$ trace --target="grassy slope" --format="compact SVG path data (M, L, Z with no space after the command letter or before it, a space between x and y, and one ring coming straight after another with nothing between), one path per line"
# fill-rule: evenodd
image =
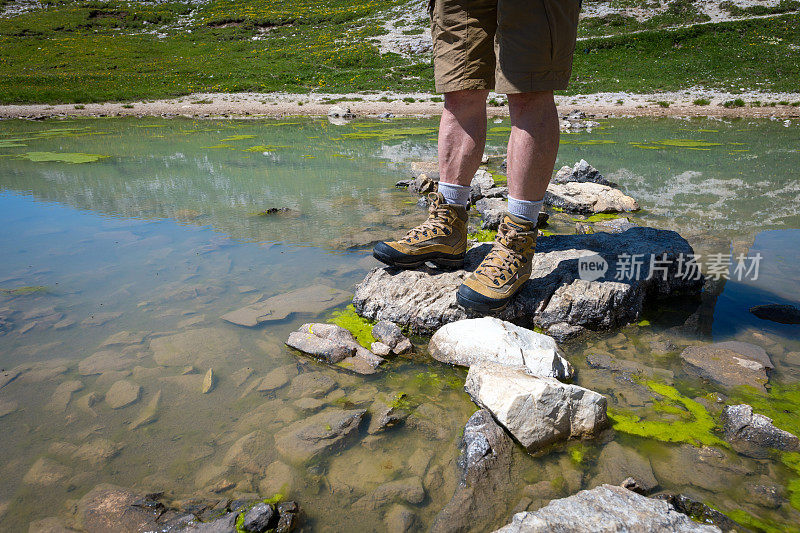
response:
M178 2L157 5L117 1L87 1L53 2L49 9L0 20L0 103L50 103L162 98L203 91L234 92L238 91L341 92L378 90L407 91L432 91L432 69L426 59L405 59L393 54L380 55L369 39L381 33L381 13L400 2L393 0L354 2L342 0L297 0L290 3L273 0L215 0L197 8ZM697 85L723 89L756 88L764 90L797 91L800 68L790 44L800 43L800 15L788 14L778 18L734 22L670 31L657 31L582 41L577 47L571 93L623 90L645 92L679 89ZM674 23L684 5L661 23ZM694 17L691 10L685 12L687 19Z

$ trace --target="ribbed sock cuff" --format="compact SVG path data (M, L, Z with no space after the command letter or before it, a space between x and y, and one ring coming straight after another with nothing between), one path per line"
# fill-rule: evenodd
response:
M539 212L541 211L543 204L543 200L537 201L529 201L521 200L508 196L508 209L509 213L535 223L537 222Z
M448 183L440 182L439 181L438 190L443 196L446 202L445 203L466 206L469 202L471 194L471 187Z

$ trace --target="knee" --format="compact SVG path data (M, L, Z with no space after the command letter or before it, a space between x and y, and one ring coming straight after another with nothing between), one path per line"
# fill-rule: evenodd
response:
M550 106L554 105L554 98L553 91L539 91L535 92L508 94L508 102L510 110L518 109L522 110L542 106Z
M486 105L486 101L489 91L481 90L462 90L458 91L448 92L444 94L444 107L455 114L461 112L475 112L484 110Z

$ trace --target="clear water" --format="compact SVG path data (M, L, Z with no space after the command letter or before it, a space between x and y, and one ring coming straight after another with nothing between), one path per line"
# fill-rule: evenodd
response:
M454 461L463 424L475 408L460 387L466 372L442 366L421 354L391 360L376 377L346 375L290 352L282 342L300 323L329 316L297 316L249 330L221 321L220 315L266 297L318 283L349 291L374 265L369 244L396 235L425 216L412 197L392 185L407 173L408 162L435 158L435 120L359 121L340 127L319 119L216 121L110 119L0 122L0 290L41 285L43 292L0 295L0 369L22 373L0 391L0 405L15 407L0 419L0 530L25 529L30 521L53 515L69 517L69 505L100 482L167 492L172 499L230 497L261 492L261 475L236 466L221 468L233 443L257 429L268 439L283 426L306 416L289 386L267 395L252 390L252 384L276 367L296 363L300 372L321 371L336 380L338 390L326 397L328 404L369 406L376 395L405 392L423 422L368 438L315 464L294 467L298 480L289 495L301 503L313 531L382 530L384 509L366 510L353 503L382 482L421 474L428 496L413 508L420 527L428 525L450 497L456 482ZM628 386L610 374L586 367L586 352L605 348L624 358L673 371L678 389L696 395L717 390L686 377L675 354L653 356L648 342L667 338L678 344L736 338L764 345L776 363L772 383L794 384L800 376L799 329L752 317L747 308L758 303L797 303L800 298L800 186L797 181L799 130L773 121L608 120L591 133L563 135L558 166L585 158L640 201L644 209L634 217L644 224L678 230L702 253L763 254L759 280L717 282L706 292L691 327L682 324L698 303L666 302L649 309L650 326L632 326L564 348L568 358L579 368L577 383L611 395L613 407L637 408L619 392ZM600 483L597 454L611 438L637 450L651 462L662 489L682 491L727 511L738 509L779 527L800 522L800 513L785 503L775 510L759 506L743 495L744 485L763 475L782 486L793 478L777 457L755 460L726 451L721 464L695 475L701 482L672 474L679 446L607 432L601 442L571 443L535 458L518 451L522 465L506 496L509 510L490 525L500 526L517 510ZM159 367L150 346L153 339L199 329L224 343L224 349L195 344L189 360ZM123 378L142 387L138 402L112 410L103 399L112 384ZM85 375L78 363L100 351L112 351L105 373ZM30 161L49 157L39 152L105 155L92 162ZM490 124L489 153L502 153L508 122ZM129 426L161 391L154 422L132 430ZM574 220L554 213L554 231L573 232ZM210 394L201 394L203 375L211 367L218 380ZM70 395L53 397L59 384L78 381L81 388ZM110 336L135 331L126 345L101 346ZM537 499L527 486L550 480L552 489ZM712 144L681 147L657 143L675 138ZM289 213L264 217L256 213L275 207L289 207ZM242 368L254 371L242 384L236 382ZM74 457L81 445L90 451L89 460ZM31 467L44 457L47 475ZM431 458L427 468L420 471L420 457Z

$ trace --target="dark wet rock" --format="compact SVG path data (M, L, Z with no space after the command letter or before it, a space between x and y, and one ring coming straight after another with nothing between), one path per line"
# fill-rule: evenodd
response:
M590 182L617 188L618 185L605 179L605 178L599 171L584 160L574 163L573 167L563 166L556 174L551 182L557 184L562 184L570 182L579 182L581 183Z
M596 222L593 227L594 229L614 233L620 233L639 226L636 224L623 217L615 218L615 219Z
M297 503L293 501L279 503L277 506L277 512L279 517L277 525L275 527L275 533L288 533L294 530L299 523L300 515L300 509Z
M767 353L761 348L755 345L738 341L728 341L699 346L690 346L683 351L680 356L687 369L701 377L718 384L728 387L747 385L764 390L764 386L768 381L767 370L774 367Z
M388 405L384 402L380 400L376 400L372 405L370 409L371 415L368 431L369 434L374 434L399 425L405 421L409 414L408 412L393 405Z
M513 479L514 462L513 453L514 443L504 430L495 422L489 411L482 409L472 415L465 425L464 434L460 442L460 454L457 462L459 482L451 499L435 518L430 531L437 533L464 531L483 530L500 516L506 513ZM490 498L483 496L491 494Z
M800 324L800 309L792 305L766 304L755 306L750 308L750 312L760 319L768 320L784 324Z
M256 533L262 533L267 530L275 512L272 506L263 502L257 504L247 511L245 513L242 523L243 529Z
M403 502L413 504L420 504L425 498L425 492L420 477L411 477L382 484L354 503L355 508L362 508L374 510L389 504L397 502Z
M326 362L360 374L371 374L376 372L378 367L385 360L361 346L350 332L342 327L331 324L313 323L311 324L303 324L296 332L292 332L286 342L288 346L321 359Z
M130 405L138 401L142 388L138 385L126 380L121 380L115 382L106 394L105 399L106 403L113 409L119 409Z
M310 417L296 422L282 429L275 434L275 447L279 453L292 462L300 463L308 461L327 451L333 451L345 447L357 436L359 427L366 412L366 409L349 410L329 409Z
M548 505L534 512L526 512L515 514L511 523L499 529L496 533L536 533L598 531L598 527L602 527L602 531L616 531L647 532L668 531L674 533L720 533L719 527L696 523L665 501L645 497L621 487L609 485L603 485L594 489L581 491L569 497L550 501Z
M476 404L490 411L496 420L502 425L529 451L535 451L555 442L573 437L581 438L593 436L607 425L607 399L600 394L578 386L565 384L553 378L542 378L531 375L524 367L513 367L484 362L471 365L464 388Z
M497 230L504 217L508 210L508 204L505 199L487 197L477 201L475 205L477 211L482 215L481 224L481 229ZM537 221L537 229L546 225L549 218L548 213L540 212Z
M495 198L508 199L508 187L502 186L495 186L485 191L483 195L484 198Z
M372 335L380 342L390 347L393 351L399 344L407 339L403 334L401 329L395 324L385 320L380 320L372 327Z
M333 378L322 372L307 372L299 375L292 380L290 389L292 396L299 397L319 398L326 395L336 387L336 382Z
M676 276L678 254L693 254L691 246L675 232L650 228L638 227L619 234L601 232L593 235L562 235L539 238L531 278L498 317L524 327L539 326L559 342L588 330L605 330L637 320L646 301L677 294L699 294L703 281ZM360 315L373 320L388 320L419 333L432 332L447 323L476 316L456 304L456 293L466 275L477 267L492 245L488 243L473 248L467 252L464 269L447 272L425 267L413 270L401 270L385 267L374 268L357 287L353 301L356 310ZM607 273L593 281L579 278L578 257L598 254L608 265ZM638 278L615 280L616 273L626 268L619 256L621 249L630 255L639 254L645 259ZM649 280L651 256L663 261L664 270L655 270Z
M740 404L741 405L726 406L722 411L721 418L726 439L740 453L757 457L767 456L767 449L774 449L791 452L800 450L800 439L796 436L774 426L771 419L763 415L755 413L750 405Z
M240 336L229 328L216 327L185 330L179 333L155 338L150 341L150 348L156 363L162 366L170 366L185 367L191 365L210 365L218 361L230 358L233 353L241 350Z
M297 218L301 216L301 213L298 211L290 208L284 207L272 207L258 213L258 216L266 217L273 216L277 216Z
M660 494L654 497L668 502L675 510L692 518L697 522L711 524L719 528L724 532L735 531L743 531L742 526L722 513L714 509L683 494Z
M514 366L525 366L534 375L542 377L552 377L560 379L570 379L575 371L570 364L562 355L553 338L492 317L483 318L462 320L444 325L432 336L428 348L431 356L438 361L468 367L475 363L485 361Z
M631 448L625 447L613 441L604 446L597 460L597 473L592 481L593 485L611 484L620 485L627 481L629 490L638 489L634 491L643 494L648 494L657 487L658 483L655 477L649 460Z
M414 180L412 179L403 179L405 180L400 180L395 183L395 187L400 188L408 188Z
M304 313L316 315L326 310L346 302L351 296L346 292L323 285L314 285L271 297L264 301L249 305L223 315L222 319L237 325L252 327L264 322L284 319L294 313Z
M631 197L626 195L618 189L604 185L589 183L568 182L564 184L550 184L545 193L544 201L545 205L559 208L572 213L587 214L629 212L638 211L640 205Z

